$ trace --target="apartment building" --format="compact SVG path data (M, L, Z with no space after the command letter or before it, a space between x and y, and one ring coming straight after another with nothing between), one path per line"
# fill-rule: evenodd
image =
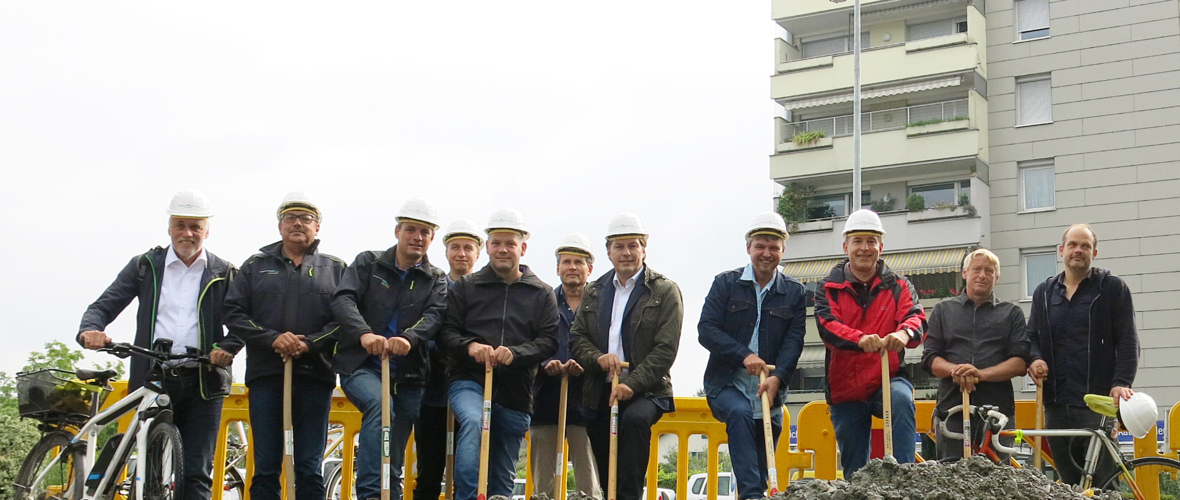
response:
M859 206L878 210L886 227L885 261L911 278L928 308L959 291L961 257L978 246L995 250L1003 264L999 295L1028 307L1035 284L1063 269L1054 249L1065 227L1076 222L1091 223L1100 237L1098 265L1125 278L1133 291L1143 351L1136 388L1150 392L1165 409L1180 400L1180 390L1170 379L1180 358L1180 114L1180 1L1164 0L862 0L862 193L852 194L853 0L772 0L772 16L779 27L770 95L782 108L774 120L775 140L769 176L784 189L775 205L794 223L784 262L785 272L813 286L840 257L844 218ZM794 410L806 401L822 398L824 348L812 320L789 402ZM919 398L933 396L934 380L911 367ZM1031 386L1017 380L1018 397L1032 397ZM906 354L909 361L920 359L919 349Z

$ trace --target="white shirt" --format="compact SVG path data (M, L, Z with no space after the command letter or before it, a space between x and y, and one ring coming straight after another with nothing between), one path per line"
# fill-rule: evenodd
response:
M203 248L191 266L187 266L176 255L174 250L169 246L166 256L155 325L154 337L173 340L172 352L176 354L186 353L186 346L200 347L198 325L198 305L201 278L207 266L207 256Z
M631 277L624 283L620 282L617 272L614 276L613 283L615 291L611 314L611 321L609 331L609 348L608 353L614 354L623 362L627 361L624 353L621 334L626 307L630 296L636 287L637 279L645 270L642 266L637 273Z

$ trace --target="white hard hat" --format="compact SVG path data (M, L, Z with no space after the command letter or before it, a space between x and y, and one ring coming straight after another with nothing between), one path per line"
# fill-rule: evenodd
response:
M844 237L854 233L866 233L875 234L881 236L885 236L885 231L880 218L877 213L867 209L860 209L850 214L847 220L843 232Z
M452 222L447 229L443 239L444 244L455 238L468 238L474 240L478 246L483 246L483 239L477 224L474 220L467 218L459 218Z
M490 235L495 232L501 232L505 231L519 233L524 241L529 238L529 233L522 214L516 209L509 207L502 207L491 214L485 232Z
M620 212L611 219L606 234L607 241L627 237L635 237L646 238L649 236L645 229L641 220L636 214L629 212Z
M172 198L166 213L173 217L196 218L208 218L214 216L214 212L209 198L203 191L193 188L189 188L177 192Z
M281 219L282 215L287 212L295 210L302 210L314 213L318 220L322 221L323 217L321 211L311 198L303 191L291 191L285 195L281 203L276 212L276 216Z
M404 218L429 225L436 230L440 227L440 220L436 208L432 203L420 198L412 198L404 203L394 218L400 223Z
M748 242L751 238L758 235L768 235L781 238L785 241L789 236L785 222L781 215L773 211L765 211L756 215L751 222L750 226L745 236Z
M582 233L578 232L572 232L563 237L554 253L559 259L562 254L578 255L585 257L589 263L593 263L594 256L591 250L590 241L588 237Z
M1119 416L1124 426L1135 438L1140 439L1146 437L1158 420L1158 407L1153 398L1144 392L1135 392L1128 400L1119 402Z

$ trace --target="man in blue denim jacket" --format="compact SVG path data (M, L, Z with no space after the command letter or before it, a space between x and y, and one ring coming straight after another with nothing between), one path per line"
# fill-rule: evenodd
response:
M698 327L700 343L711 353L704 377L704 389L714 417L726 424L733 470L740 499L763 498L767 480L761 404L761 393L772 394L772 433L776 444L782 429L782 408L787 382L794 371L803 345L806 315L806 289L800 282L777 271L788 235L783 219L775 211L757 214L745 236L750 262L747 266L718 274L705 301ZM760 385L758 375L767 370L768 361L776 367Z

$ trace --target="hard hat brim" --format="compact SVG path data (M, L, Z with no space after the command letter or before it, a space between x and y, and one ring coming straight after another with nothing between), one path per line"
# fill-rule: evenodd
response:
M629 233L625 234L621 234L608 236L606 239L608 242L620 239L645 239L649 237L649 235L645 233Z
M305 203L290 203L281 207L277 215L278 218L287 213L293 211L301 210L310 212L316 215L317 219L322 219L322 215L318 207Z
M468 239L474 241L478 245L483 246L483 240L478 236L473 234L463 233L455 233L449 235L444 238L444 244L448 243L453 240L458 239Z
M747 234L747 237L750 238L757 236L764 235L768 236L777 237L785 240L788 236L785 232L781 232L777 230L769 229L759 229L751 232Z
M520 230L507 228L490 228L486 230L486 231L489 236L496 233L510 233L520 235L522 238L522 240L527 240L529 236L529 232Z
M405 216L401 216L394 219L399 223L406 221L417 222L429 226L435 230L439 229L440 226L437 223L416 218Z
M852 231L844 233L844 237L852 236L857 235L869 235L882 237L886 234L883 232L877 231L859 230L855 230L857 231Z

